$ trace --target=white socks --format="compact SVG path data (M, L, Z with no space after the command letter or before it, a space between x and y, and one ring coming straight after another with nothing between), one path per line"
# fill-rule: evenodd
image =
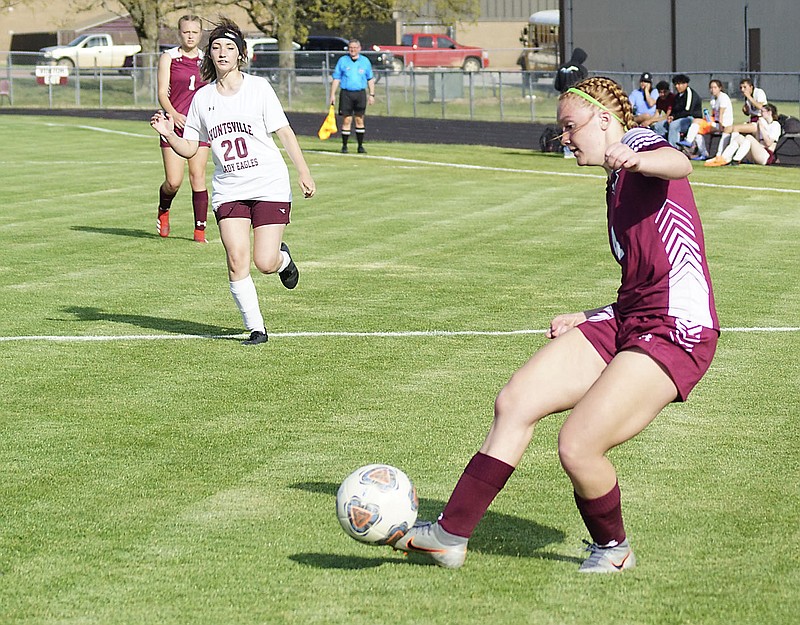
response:
M727 145L731 137L731 133L723 133L721 137L718 145L717 156L721 156Z
M699 125L695 123L692 123L686 133L685 141L690 144L693 143L695 139L698 135L699 129Z
M722 151L721 156L728 164L733 160L740 162L746 157L750 150L750 145L746 138L737 132L736 132L731 136L731 140L728 146Z
M236 304L241 313L245 327L249 332L256 331L266 332L263 317L260 311L256 290L252 277L249 275L242 280L229 282L231 293Z
M285 251L281 250L280 252L282 259L281 264L278 270L278 274L279 273L286 269L286 268L291 261L290 255Z
M695 139L698 149L699 153L702 155L707 155L707 150L705 144L704 136L698 134Z

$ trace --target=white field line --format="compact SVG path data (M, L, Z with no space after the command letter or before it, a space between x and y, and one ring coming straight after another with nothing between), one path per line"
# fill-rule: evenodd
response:
M110 129L99 127L84 125L61 124L49 122L44 122L44 125L50 127L64 127L77 128L99 132L103 133L114 134L131 137L152 139L158 137L154 133L148 134L135 133Z
M379 332L333 331L316 332L312 331L273 333L269 334L270 338L301 338L354 337L381 338L428 337L475 336L506 336L543 334L546 330L536 329L522 329L520 330L498 331L468 330L458 331L431 330L427 331L389 331ZM135 341L205 339L232 339L245 338L248 334L215 335L168 334L158 335L114 335L60 336L54 335L0 336L0 342L32 342L36 341L47 342L92 342L115 341ZM722 333L780 333L800 331L800 327L732 327L722 329Z
M358 158L367 158L412 164L454 168L512 173L519 173L550 176L591 178L605 180L607 176L586 173L560 172L551 171L497 167L433 161L384 156L363 155ZM692 187L720 188L746 190L755 192L768 191L779 193L800 194L800 189L792 189L765 187L757 187L738 185L708 183L692 181ZM308 153L323 154L336 157L346 157L345 155L323 151L311 150L304 150Z
M385 156L363 155L358 158L367 158L401 163L476 170L564 177L576 177L600 179L605 179L607 176L586 173L566 172L496 167L433 161ZM800 189L791 189L767 187L754 187L750 186L697 182L692 181L692 186L699 187L734 189L761 192L767 191L777 193L800 194ZM99 127L84 125L59 124L44 121L44 125L50 126L69 127L139 138L153 139L154 135L134 133L107 129ZM337 157L344 157L342 154L318 150L303 150L307 153L311 153Z

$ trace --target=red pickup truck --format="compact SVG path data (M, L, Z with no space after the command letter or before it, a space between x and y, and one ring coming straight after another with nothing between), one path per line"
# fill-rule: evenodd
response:
M488 53L481 48L461 45L449 37L441 34L417 33L403 34L400 45L373 45L375 51L387 51L393 53L392 69L396 72L401 72L407 67L421 68L442 67L458 67L467 72L475 72L487 67L489 63Z

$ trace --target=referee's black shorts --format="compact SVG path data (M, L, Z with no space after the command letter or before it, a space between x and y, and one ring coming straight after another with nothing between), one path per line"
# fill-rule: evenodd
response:
M365 113L367 104L367 93L366 89L356 91L352 91L340 89L339 106L338 114L346 117L354 115L362 115Z

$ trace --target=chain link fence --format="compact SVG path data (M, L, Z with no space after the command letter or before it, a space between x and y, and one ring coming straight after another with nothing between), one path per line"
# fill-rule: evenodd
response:
M369 110L370 115L490 121L527 121L549 123L555 120L557 94L553 88L553 72L487 69L476 72L465 72L459 69L418 70L412 67L402 71L376 70L376 102ZM0 68L0 105L21 108L124 108L157 109L157 55L138 54L132 67L113 69L45 65L38 53L0 53L6 64ZM325 60L321 57L319 70L294 71L280 68L249 67L245 70L270 79L287 111L310 112L327 111L331 79ZM750 75L784 114L797 116L800 109L800 73L760 73ZM711 78L721 80L734 101L742 100L738 87L741 73L708 70L701 72L685 72L691 79L691 85L705 100L709 98L707 86ZM638 88L639 73L595 72L615 79L627 90ZM671 74L653 72L654 81L670 80Z

